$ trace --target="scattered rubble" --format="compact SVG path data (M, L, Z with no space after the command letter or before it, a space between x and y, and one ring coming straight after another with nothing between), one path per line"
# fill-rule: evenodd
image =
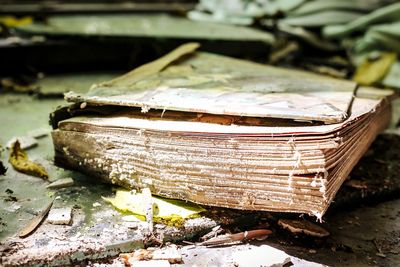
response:
M51 209L48 215L47 221L52 224L61 225L70 225L72 220L72 208L68 207L66 208L55 208Z
M251 240L253 239L262 240L266 238L271 234L272 234L272 231L267 229L259 229L255 230L252 230L238 233L234 234L229 234L217 236L206 241L196 244L199 245L209 247L221 246L222 245L234 244L242 242Z
M278 224L278 225L296 235L299 234L304 234L310 236L321 238L329 236L330 234L329 232L320 226L305 220L295 220L283 219L279 219Z
M141 220L155 223L159 223L177 227L183 227L186 219L199 217L199 213L204 212L204 208L196 204L180 200L170 199L160 197L152 196L150 192L143 191L139 193L134 190L130 191L123 189L118 189L114 198L102 197L105 201L113 205L116 209L125 213L134 215ZM152 226L149 225L151 231Z
M53 204L54 200L53 200L36 216L19 232L18 236L22 238L26 237L35 231L41 223L51 208Z
M356 189L366 189L368 188L365 182L358 180L351 179L346 182L345 183L346 186Z
M8 195L4 196L4 201L9 202L16 202L18 201L17 197L13 196L13 192L14 193L11 189L7 188L5 191L5 193Z
M217 237L217 235L222 233L224 232L224 228L223 230L220 225L215 226L217 227L212 228L212 230L208 233L204 235L201 237L200 238L201 241L205 241L210 239L213 238Z
M20 172L42 178L47 179L49 176L47 172L43 166L30 160L29 159L27 153L22 149L18 140L13 144L13 145L10 150L9 161L14 168L16 170Z
M119 255L120 258L123 263L128 266L137 266L135 262L142 261L148 261L152 264L152 261L166 261L171 264L182 263L182 256L178 249L176 245L170 245L163 248L153 248L143 249L137 250L131 253L123 253ZM160 266L159 264L155 266Z
M389 233L386 237L379 239L375 239L374 242L379 254L384 255L389 253L396 254L400 254L400 231L394 231Z
M72 178L68 177L69 178L65 178L59 179L46 186L46 188L51 189L57 189L62 188L69 187L74 185L74 180Z
M95 202L91 205L94 207L101 207L102 206L99 202Z
M182 263L182 256L179 251L178 252L177 246L172 244L164 248L159 249L155 249L152 254L152 259L155 260L168 260L169 263Z
M262 249L250 250L246 250L238 251L232 255L234 266L259 266L278 267L289 266L293 265L291 258L291 256L287 254L283 251L268 246L262 245Z

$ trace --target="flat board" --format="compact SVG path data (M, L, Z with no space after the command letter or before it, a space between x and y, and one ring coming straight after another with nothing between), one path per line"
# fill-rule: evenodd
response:
M167 14L157 13L149 13L145 14L110 14L96 15L50 16L46 19L46 23L40 23L36 22L32 24L18 27L17 30L27 34L42 34L52 36L61 35L84 36L110 36L110 37L173 38L191 40L216 40L239 41L243 42L250 41L256 41L265 43L268 45L273 43L274 39L273 35L267 32L251 28L238 26L192 21L183 17L173 16Z

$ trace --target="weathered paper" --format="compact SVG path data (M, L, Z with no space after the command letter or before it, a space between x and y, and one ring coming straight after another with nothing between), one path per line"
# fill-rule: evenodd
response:
M258 117L265 117L304 120L312 120L333 123L341 122L348 117L347 113L355 91L356 83L335 79L299 71L278 68L211 54L197 52L190 55L183 53L184 57L179 62L173 61L168 67L164 62L158 70L140 77L136 75L144 66L138 68L130 73L108 82L93 86L89 93L83 95L72 93L66 94L66 100L74 102L85 102L100 105L112 105L140 107L144 113L152 109L208 113L213 114ZM169 57L182 49L182 46L165 57ZM156 62L145 65L150 66Z

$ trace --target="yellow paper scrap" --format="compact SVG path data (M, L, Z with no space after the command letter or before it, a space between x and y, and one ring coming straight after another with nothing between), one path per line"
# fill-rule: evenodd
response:
M201 212L205 211L205 209L198 205L179 200L168 199L152 196L154 222L162 223L173 226L180 226L184 223L184 219L196 217ZM134 215L138 218L144 221L146 220L146 214L143 194L131 191L123 190L117 190L114 198L109 198L103 197L103 199L111 204L116 208L121 211L129 214L130 213Z
M396 53L382 52L378 59L372 60L367 58L358 66L355 74L353 80L357 82L362 85L371 85L379 81L384 78L387 73L392 65L396 60Z
M32 17L28 16L17 18L13 16L0 16L0 24L2 24L8 27L14 27L27 25L32 23L33 21Z
M17 140L12 146L10 150L9 161L15 170L19 171L20 172L39 177L47 179L48 178L48 174L44 167L43 166L39 164L29 160L27 153L23 150L21 149L19 141Z

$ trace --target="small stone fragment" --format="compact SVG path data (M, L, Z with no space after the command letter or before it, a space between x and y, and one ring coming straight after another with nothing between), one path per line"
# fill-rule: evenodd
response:
M74 180L71 178L62 178L64 179L59 179L46 186L46 188L51 189L55 189L69 187L73 185L74 184Z
M126 265L135 266L134 263L139 262L158 262L162 264L165 260L169 264L182 263L182 255L178 250L176 245L172 245L162 248L156 248L140 249L135 251L131 253L123 253L119 255L122 262ZM164 266L164 265L156 265L159 266ZM170 265L165 265L166 266Z
M66 208L55 208L51 209L48 215L48 217L47 219L49 223L59 225L69 225L71 222L72 218L71 213L72 215L72 208L68 207Z
M160 249L154 251L152 255L152 259L155 260L168 260L168 262L172 264L177 263L182 263L182 256L179 252L176 245L170 245L170 246Z
M34 147L38 145L38 143L36 139L30 136L22 136L18 137L14 137L8 141L6 147L8 148L6 149L11 149L16 141L18 140L20 144L20 148L24 150L27 149Z
M250 250L249 247L244 247L240 250L233 250L231 257L233 262L232 266L263 266L274 267L293 266L292 261L292 257L281 250L272 247L267 245L262 245L258 247L252 247ZM308 266L307 264L303 266Z
M99 207L102 205L100 203L96 202L95 202L91 205L94 207Z
M119 256L119 257L124 264L127 265L132 264L132 262L136 261L147 260L151 259L151 256L149 251L145 249L140 249L138 250L133 251L135 252L127 253L121 253Z
M303 234L320 238L329 236L330 234L329 232L320 226L305 220L295 220L283 219L279 219L278 224L279 225L283 228L293 233L294 234Z

